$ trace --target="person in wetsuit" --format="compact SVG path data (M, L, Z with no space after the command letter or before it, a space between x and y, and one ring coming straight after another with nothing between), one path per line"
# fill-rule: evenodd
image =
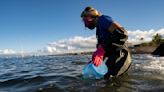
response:
M108 58L106 62L107 68L108 66L108 71L104 76L104 78L109 78L112 76L117 76L121 75L126 72L129 68L131 64L131 57L129 51L129 50L126 44L127 44L128 35L126 30L119 24L114 21L111 17L106 15L102 15L102 14L92 7L88 6L82 11L81 16L82 19L84 23L87 28L92 30L92 29L96 28L97 45L97 49L96 50L93 54L92 57L92 61L95 66L99 66L103 61L106 56Z

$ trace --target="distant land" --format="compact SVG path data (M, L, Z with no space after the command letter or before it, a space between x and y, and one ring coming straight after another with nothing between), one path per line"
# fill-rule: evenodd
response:
M129 47L130 53L133 54L150 54L158 47L152 46L140 46L142 47L138 46L136 47ZM62 55L90 55L94 52L91 51L89 52L84 52L72 53L68 53Z

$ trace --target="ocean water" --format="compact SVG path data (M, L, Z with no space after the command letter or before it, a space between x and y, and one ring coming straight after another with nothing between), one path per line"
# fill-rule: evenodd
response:
M19 56L0 56L0 92L164 92L164 57L158 57L152 56L148 54L134 54L133 56L132 54L132 59L133 63L128 73L116 78L114 77L107 80L102 79L96 80L83 79L81 74L82 70L86 63L88 61L91 59L91 55L74 55L52 56L27 56L23 57Z

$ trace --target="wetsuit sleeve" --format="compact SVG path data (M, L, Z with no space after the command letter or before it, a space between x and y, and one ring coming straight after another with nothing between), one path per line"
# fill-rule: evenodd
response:
M107 33L104 33L104 30L107 30L110 25L111 27L111 25L113 22L112 18L109 16L102 15L99 19L96 33L98 42L96 47L98 47L99 44L103 45L107 42L105 40L108 38L103 38L105 35ZM102 36L100 38L100 34L101 35L103 34L103 37ZM107 37L107 36L106 35L106 37Z

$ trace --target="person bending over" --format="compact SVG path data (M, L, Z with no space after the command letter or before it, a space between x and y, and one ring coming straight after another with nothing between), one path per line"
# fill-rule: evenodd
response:
M129 50L126 44L127 44L128 35L126 30L119 24L114 21L111 17L106 15L102 15L102 14L92 7L88 6L82 11L81 16L82 19L86 28L93 30L95 27L96 29L97 46L97 50L93 53L92 57L92 61L95 66L99 66L103 61L103 59L107 57L108 58L106 62L107 68L108 66L108 71L104 76L104 78L110 78L110 76L117 76L121 75L126 72L129 68L131 64L131 57L129 51Z

